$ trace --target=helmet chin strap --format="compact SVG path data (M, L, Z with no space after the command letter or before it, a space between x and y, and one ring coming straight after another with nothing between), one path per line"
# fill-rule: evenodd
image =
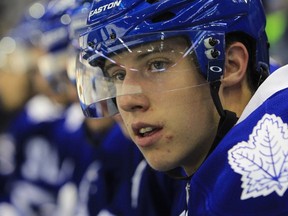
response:
M217 146L219 143L228 132L236 123L238 119L238 118L234 112L228 110L224 110L221 103L219 95L219 91L221 83L221 81L214 81L210 83L210 91L213 101L218 112L220 116L220 120L218 126L217 133L211 146L205 158L202 163L204 162ZM180 168L176 168L165 172L167 175L175 179L184 180L189 180L192 178L193 174L189 176L187 176L183 175L183 171Z
M224 110L221 103L219 95L219 90L221 83L222 82L218 80L210 83L210 90L213 101L218 112L220 116L220 120L219 122L216 136L206 157L207 158L210 154L224 137L228 132L236 123L238 120L237 114L233 112L228 110Z

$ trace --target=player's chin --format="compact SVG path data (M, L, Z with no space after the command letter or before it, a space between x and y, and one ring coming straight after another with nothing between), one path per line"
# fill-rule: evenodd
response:
M174 163L171 161L167 160L167 158L162 158L164 157L157 158L145 157L147 162L151 168L153 168L155 170L162 172L166 172L175 168L176 167L175 163Z

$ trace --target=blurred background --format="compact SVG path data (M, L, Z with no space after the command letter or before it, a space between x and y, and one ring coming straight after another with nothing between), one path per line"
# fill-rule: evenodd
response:
M32 0L1 0L0 3L0 38L1 38L6 35L7 31L11 28L17 24L23 15L23 12L26 10L27 6L36 1Z
M281 64L287 64L288 62L288 49L287 51L288 45L288 0L264 0L263 2L266 9L267 19L267 27L266 29L271 46L270 52L270 56L280 63Z

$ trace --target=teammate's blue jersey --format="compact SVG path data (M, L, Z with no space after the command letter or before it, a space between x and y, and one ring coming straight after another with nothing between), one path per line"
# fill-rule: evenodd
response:
M58 166L57 147L51 141L51 123L56 120L62 118L64 109L60 106L55 106L47 97L41 96L36 96L29 101L25 107L11 123L6 132L6 142L9 141L11 151L6 152L5 163L8 163L11 168L10 172L7 176L5 172L1 172L1 178L4 182L4 189L0 206L0 214L7 214L1 205L11 205L9 208L18 213L15 215L28 215L39 214L46 215L41 210L48 206L53 207L55 204L61 180L58 177L61 172ZM44 211L50 212L48 209ZM2 147L0 151L4 150Z
M76 204L77 214L84 215L97 215L99 211L110 204L118 190L123 178L128 175L130 165L129 161L132 153L133 153L131 149L134 147L123 134L118 124L114 123L112 127L109 130L98 133L90 131L84 121L75 120L75 113L72 108L71 116L61 120L54 127L54 142L59 144L58 150L61 158L69 159L74 165L74 169L70 181L74 183L78 188L78 200ZM75 121L76 125L80 123L78 129L71 128L71 122ZM79 104L76 104L76 109L80 109ZM72 117L70 122L70 117Z
M265 216L288 215L288 195L287 191L288 185L288 108L288 66L285 66L273 73L259 88L245 109L238 122L225 137L193 176L189 185L189 192L188 211L183 211L181 215L209 215L237 216L258 215Z
M37 97L32 100L18 117L11 125L9 132L13 146L16 149L12 155L11 165L16 169L8 175L1 175L1 182L5 178L5 194L1 195L1 201L8 202L18 215L33 215L50 216L54 214L63 215L80 215L82 216L95 215L112 201L114 196L121 182L122 176L126 176L127 168L131 146L122 133L118 125L114 123L113 127L104 134L90 133L89 139L87 135L88 131L80 107L77 103L78 115L74 105L65 110L52 107L52 112L47 111L48 104L43 105L43 97ZM42 100L41 107L37 107L34 100ZM0 214L2 208L0 203Z

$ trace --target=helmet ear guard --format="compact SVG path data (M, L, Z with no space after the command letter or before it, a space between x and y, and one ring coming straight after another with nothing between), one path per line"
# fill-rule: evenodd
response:
M207 38L203 41L206 51L204 52L207 59L203 58L207 61L207 64L203 63L201 64L204 64L202 70L207 71L207 75L206 80L211 81L220 80L221 76L223 75L225 58L224 56L225 52L225 36L222 32L222 34L214 34Z
M224 71L225 55L225 32L207 31L203 31L200 36L191 35L190 40L192 43L195 38L200 37L199 42L194 51L197 58L197 64L199 65L201 72L208 82L217 81L215 80L220 80L222 75Z

